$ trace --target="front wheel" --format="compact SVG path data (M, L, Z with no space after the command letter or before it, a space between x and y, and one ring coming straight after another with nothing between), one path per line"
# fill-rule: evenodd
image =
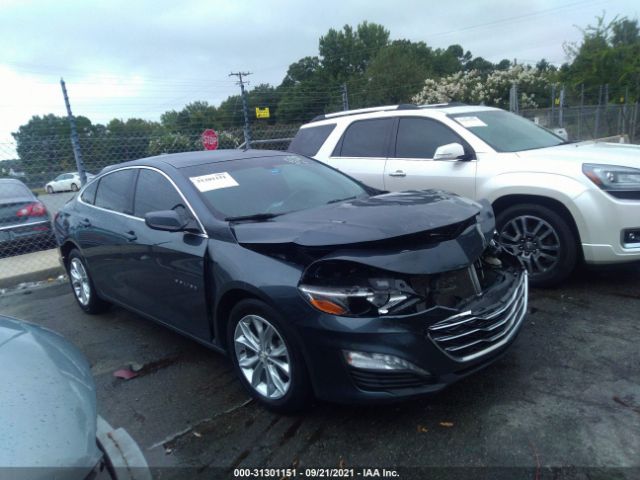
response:
M53 194L54 192L52 187L47 185L46 190L48 194Z
M499 213L496 217L496 222L500 244L509 251L520 258L528 270L530 285L537 287L548 287L556 285L566 279L574 269L577 261L577 240L575 235L564 218L552 210L544 206L535 204L522 204L513 206Z
M299 411L307 406L311 399L311 388L304 360L299 347L286 324L272 308L258 300L248 299L237 304L231 312L228 328L228 346L235 370L244 386L251 396L272 410L283 412Z
M108 302L101 299L98 295L94 286L83 258L78 250L74 249L69 253L68 268L69 279L75 298L79 305L86 313L93 314L100 313L106 310L109 306Z

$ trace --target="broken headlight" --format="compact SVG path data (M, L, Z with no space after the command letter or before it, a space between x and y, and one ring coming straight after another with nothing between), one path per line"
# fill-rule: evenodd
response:
M402 279L381 277L381 272L357 266L344 262L327 262L313 267L306 275L299 287L302 294L313 307L325 313L344 316L354 316L385 315L400 312L420 301L413 289Z

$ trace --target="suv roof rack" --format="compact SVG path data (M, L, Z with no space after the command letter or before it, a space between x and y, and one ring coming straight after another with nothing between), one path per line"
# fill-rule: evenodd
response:
M453 106L462 106L467 104L459 102L449 102L451 103L429 104L420 105L412 104L403 104L382 106L342 111L326 114L317 115L309 123L329 119L361 114L386 111L403 110L415 110L429 108L439 108Z

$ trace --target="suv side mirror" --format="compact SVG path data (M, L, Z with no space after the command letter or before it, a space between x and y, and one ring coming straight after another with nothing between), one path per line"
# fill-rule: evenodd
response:
M445 145L439 146L435 151L434 156L434 160L459 160L465 158L465 153L464 148L461 144L457 143L451 143Z
M165 210L161 211L156 211L148 212L144 218L146 224L150 229L173 232L183 231L188 225L188 219L174 210Z

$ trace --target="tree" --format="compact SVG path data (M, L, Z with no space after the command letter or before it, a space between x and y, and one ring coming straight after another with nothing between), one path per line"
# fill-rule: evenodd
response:
M433 73L433 65L434 55L432 50L423 42L413 42L406 40L396 40L381 49L371 63L366 71L366 78L367 82L365 90L368 104L373 105L403 103L410 102L411 98L420 88L425 79Z
M631 85L635 87L634 96L638 96L637 86L640 81L640 34L637 20L630 20L626 17L616 18L607 23L604 16L597 17L596 25L582 29L583 36L581 44L566 44L564 49L572 60L567 68L561 68L561 79L574 86L584 84L587 94L595 95L600 85L609 84L609 92L623 94L625 88Z
M508 70L496 70L485 76L475 70L463 71L438 79L427 79L424 84L423 90L412 99L417 103L439 103L457 101L473 104L484 104L507 108L509 104L509 89L515 82L518 86L520 104L522 108L536 108L543 102L548 101L548 94L550 83L547 75L532 67L520 65L514 65Z
M327 34L321 37L319 41L319 50L322 66L328 75L332 78L342 82L354 75L363 74L370 62L376 55L389 41L389 32L383 26L365 21L357 26L355 30L350 25L345 25L341 31L330 29Z
M75 159L70 139L70 126L67 118L49 114L42 116L34 116L24 125L20 126L17 132L11 133L16 142L16 149L25 171L32 182L40 182L61 172L75 170ZM77 132L81 142L87 138L91 138L95 130L90 120L79 115L76 119Z

